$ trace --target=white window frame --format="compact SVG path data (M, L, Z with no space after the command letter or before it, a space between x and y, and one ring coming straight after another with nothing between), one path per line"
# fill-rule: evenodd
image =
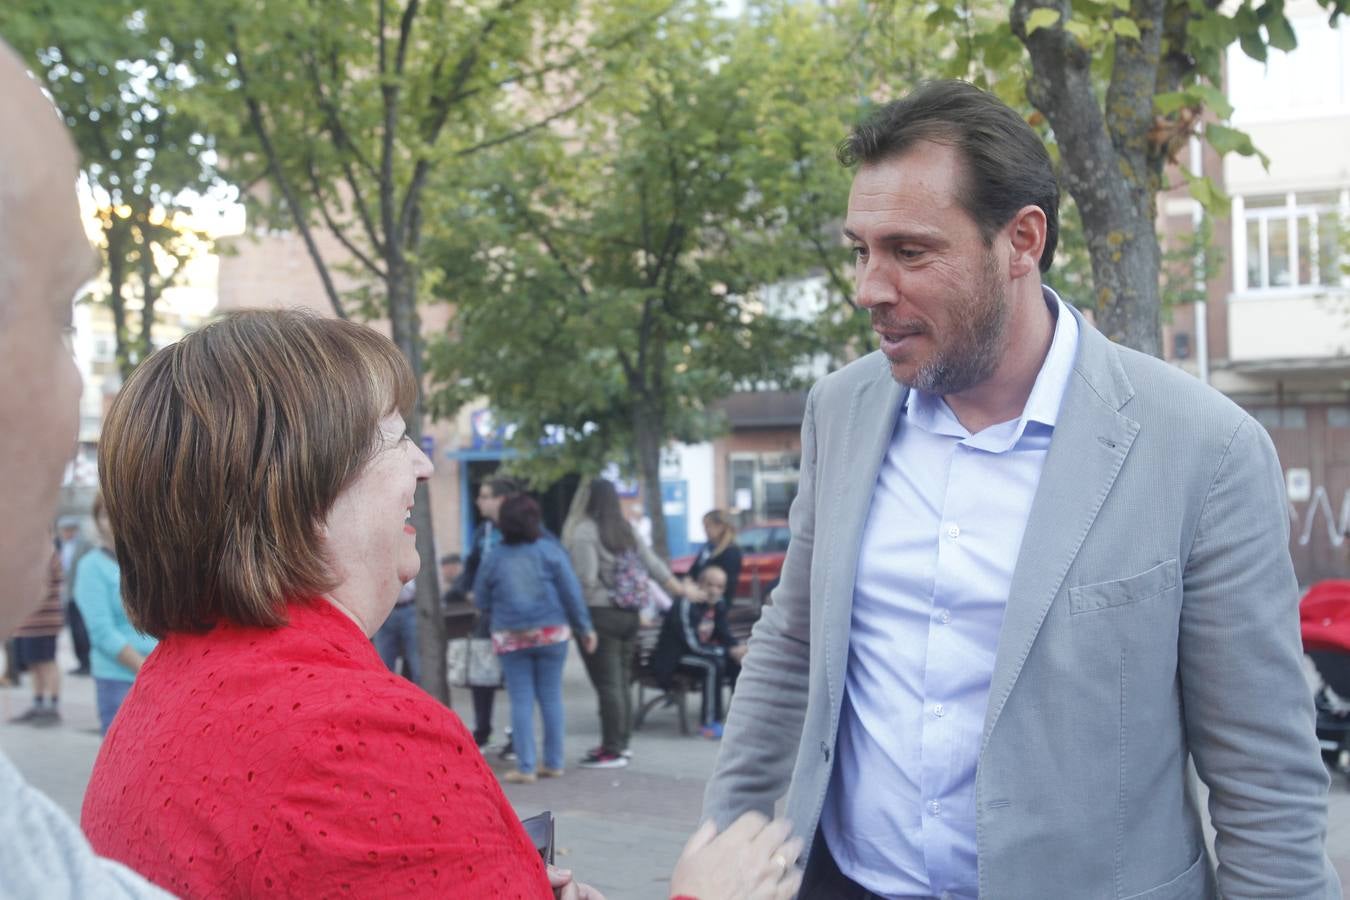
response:
M1322 284L1320 260L1309 254L1310 266L1307 282L1287 285L1270 285L1269 221L1274 218L1283 218L1288 236L1289 265L1296 279L1299 275L1300 255L1299 220L1309 218L1309 236L1313 244L1314 253L1320 252L1318 229L1321 215L1329 213L1338 216L1342 223L1350 222L1350 187L1341 187L1337 192L1337 202L1331 211L1324 206L1298 203L1298 197L1318 193L1325 193L1327 189L1311 189L1285 192L1283 207L1264 206L1256 210L1247 210L1246 197L1234 196L1231 209L1232 221L1233 270L1235 293L1267 297L1280 294L1299 295L1350 287L1344 274L1330 284ZM1253 285L1249 281L1248 228L1252 222L1258 222L1258 234L1260 283ZM1266 194L1254 194L1250 196L1270 196Z

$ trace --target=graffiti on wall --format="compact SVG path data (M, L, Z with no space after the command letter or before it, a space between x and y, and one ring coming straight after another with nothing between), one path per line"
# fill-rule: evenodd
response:
M1319 485L1313 491L1301 514L1296 504L1291 501L1289 507L1292 534L1296 536L1300 547L1309 545L1314 534L1324 529L1331 546L1340 547L1347 539L1347 534L1350 530L1350 488L1342 496L1338 515L1334 510L1330 496L1326 488Z

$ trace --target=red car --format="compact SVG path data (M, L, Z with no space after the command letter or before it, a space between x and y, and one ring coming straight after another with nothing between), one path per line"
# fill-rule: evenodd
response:
M737 541L742 550L743 561L734 596L761 601L766 598L767 591L779 579L789 541L790 531L786 520L769 520L750 525L738 532ZM696 558L693 554L673 559L671 563L671 571L678 576L687 574Z

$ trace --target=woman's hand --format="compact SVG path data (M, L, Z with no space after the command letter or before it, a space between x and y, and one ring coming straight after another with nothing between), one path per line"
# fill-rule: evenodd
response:
M563 869L548 865L546 868L551 887L557 900L605 900L604 896L596 889L586 884L575 881L570 870Z
M677 863L671 879L670 892L672 896L684 895L702 900L791 900L800 885L801 873L794 864L803 847L801 839L789 837L790 825L784 820L769 821L762 814L751 812L742 816L718 836L713 822L705 822L688 841Z
M583 651L586 655L592 655L596 651L598 644L598 638L596 633L593 631L587 633L580 638L580 644Z

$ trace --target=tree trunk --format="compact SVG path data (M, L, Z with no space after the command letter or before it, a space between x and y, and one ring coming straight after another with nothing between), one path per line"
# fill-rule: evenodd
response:
M651 521L651 541L653 550L663 559L668 561L670 557L666 522L663 509L663 500L660 475L660 457L665 431L660 415L639 402L634 413L634 430L636 437L637 462L645 509Z
M105 228L105 238L107 245L109 288L108 304L112 315L114 327L114 348L116 364L123 383L129 377L134 367L130 358L125 302L125 289L128 275L127 268L127 256L130 246L130 236L129 223L110 212L109 224Z
M1094 91L1088 51L1058 24L1026 34L1026 20L1032 9L1042 6L1060 9L1062 23L1070 17L1069 3L1045 4L1028 0L1014 0L1012 28L1028 49L1033 68L1027 83L1027 98L1046 116L1061 149L1065 185L1081 211L1094 277L1095 295L1091 298L1098 327L1112 340L1156 356L1161 354L1160 252L1154 224L1154 197L1158 184L1159 161L1150 152L1148 133L1153 123L1153 98L1158 72L1164 0L1134 0L1130 16L1141 29L1141 40L1120 38L1115 41L1115 58L1103 114Z
M446 636L444 616L441 607L437 559L428 487L424 481L417 486L412 519L421 566L417 579L416 600L418 631L418 650L421 662L421 687L443 704L450 705L450 696L446 666ZM418 389L416 401L407 423L410 436L420 447L425 415L422 371L420 325L416 307L418 273L415 266L408 264L397 249L391 248L388 265L388 308L392 338L411 366Z
M155 317L155 309L160 290L159 286L156 282L156 271L150 237L143 232L140 252L139 269L142 292L142 311L140 317L136 364L144 361L154 350L152 334Z

